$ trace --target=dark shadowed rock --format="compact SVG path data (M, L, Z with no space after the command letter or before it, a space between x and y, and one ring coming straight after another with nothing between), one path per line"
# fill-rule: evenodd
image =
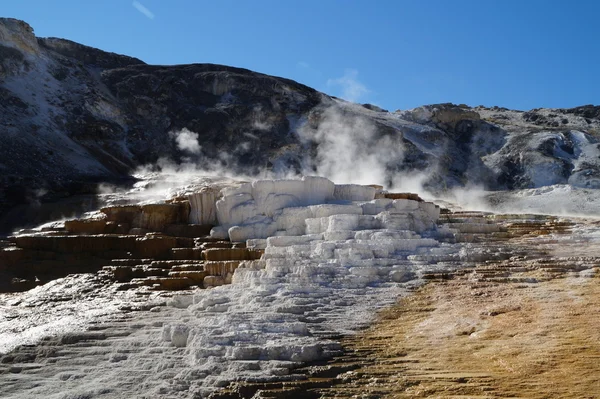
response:
M55 52L66 57L79 61L86 65L94 66L102 68L116 68L139 64L144 64L144 62L136 58L108 52L74 42L69 40L50 37L52 38L38 38L38 42L41 47Z

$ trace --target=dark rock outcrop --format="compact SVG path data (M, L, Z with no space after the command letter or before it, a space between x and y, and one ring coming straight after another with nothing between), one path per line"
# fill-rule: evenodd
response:
M74 42L64 39L50 37L52 38L38 38L38 44L43 48L54 52L66 57L80 62L88 66L94 66L109 69L126 67L131 65L144 64L144 62L136 58L108 52ZM68 71L64 71L64 77L60 77L54 76L59 80L64 80L68 75Z

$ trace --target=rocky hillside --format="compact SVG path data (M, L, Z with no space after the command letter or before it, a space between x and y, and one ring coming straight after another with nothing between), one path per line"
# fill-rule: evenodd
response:
M0 202L5 206L30 200L43 195L83 192L94 189L93 183L127 177L137 166L156 162L161 156L179 162L186 153L168 133L188 129L198 134L201 151L192 155L209 157L212 163L223 153L235 155L242 165L252 167L265 166L271 152L293 141L287 115L303 115L320 102L320 94L309 88L288 80L268 76L241 69L214 65L150 66L137 59L105 52L65 40L53 38L36 38L31 27L22 21L0 18L0 71L1 121L2 187L7 188L0 196ZM259 144L235 151L244 134L251 135Z
M36 37L28 24L14 19L0 18L0 36L0 219L14 206L95 191L99 182L125 182L140 165L169 164L255 175L268 171L277 174L319 173L340 182L375 183L398 187L412 181L436 190L475 184L491 189L530 188L562 183L591 188L600 188L598 136L600 132L600 106L585 106L572 109L538 109L524 112L505 109L437 104L406 111L387 112L374 106L347 103L290 80L232 67L208 64L153 66L131 57L106 52L62 39Z

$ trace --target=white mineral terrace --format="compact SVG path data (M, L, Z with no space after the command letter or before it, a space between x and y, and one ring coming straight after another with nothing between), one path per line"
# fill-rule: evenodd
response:
M30 326L10 327L10 319L0 319L0 352L7 352L20 343L30 343L53 332L80 332L88 328L102 332L102 341L74 353L57 354L59 367L32 376L17 374L9 381L0 376L4 398L31 397L59 398L130 397L202 397L234 380L275 380L288 377L299 363L327 357L339 349L332 337L354 331L372 320L377 310L394 302L412 286L419 284L422 273L445 269L451 261L467 260L475 256L464 245L440 243L437 239L454 233L449 228L436 226L440 209L431 203L402 199L376 198L377 188L356 185L336 185L324 178L306 177L301 180L263 180L218 190L205 189L189 195L192 223L219 221L211 235L247 243L248 247L265 248L263 259L243 262L233 275L231 284L175 297L149 311L131 313L131 319L119 316L117 301L134 301L132 294L116 293L102 286L93 287L93 299L88 293L69 303L43 303L46 290L60 290L61 286L84 287L85 277L69 277L36 289L35 296L31 293L10 296L10 300L24 302L22 309L10 308L11 317L30 321ZM490 224L462 226L468 232L489 232ZM35 324L37 305L46 321ZM9 311L6 295L0 305ZM59 310L64 319L51 314Z

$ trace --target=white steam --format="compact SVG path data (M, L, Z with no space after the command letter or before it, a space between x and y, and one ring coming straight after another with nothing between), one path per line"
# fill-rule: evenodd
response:
M313 128L309 123L297 130L300 138L309 143L317 143L317 152L314 167L316 174L326 177L337 183L372 184L389 185L390 177L387 170L387 163L400 163L404 156L404 147L399 133L395 136L381 134L373 123L361 116L344 112L340 109L335 107L329 107L320 115L317 127Z
M258 105L253 108L252 117L252 129L260 131L267 131L272 127L272 123L270 122L268 117L263 110L262 105Z
M423 196L426 192L424 185L431 175L434 168L430 167L427 171L403 172L394 174L391 180L390 189L396 191L417 193Z
M198 141L198 133L193 132L185 128L178 132L173 131L168 134L175 140L175 141L179 150L187 152L191 154L199 154L201 150L201 147Z

